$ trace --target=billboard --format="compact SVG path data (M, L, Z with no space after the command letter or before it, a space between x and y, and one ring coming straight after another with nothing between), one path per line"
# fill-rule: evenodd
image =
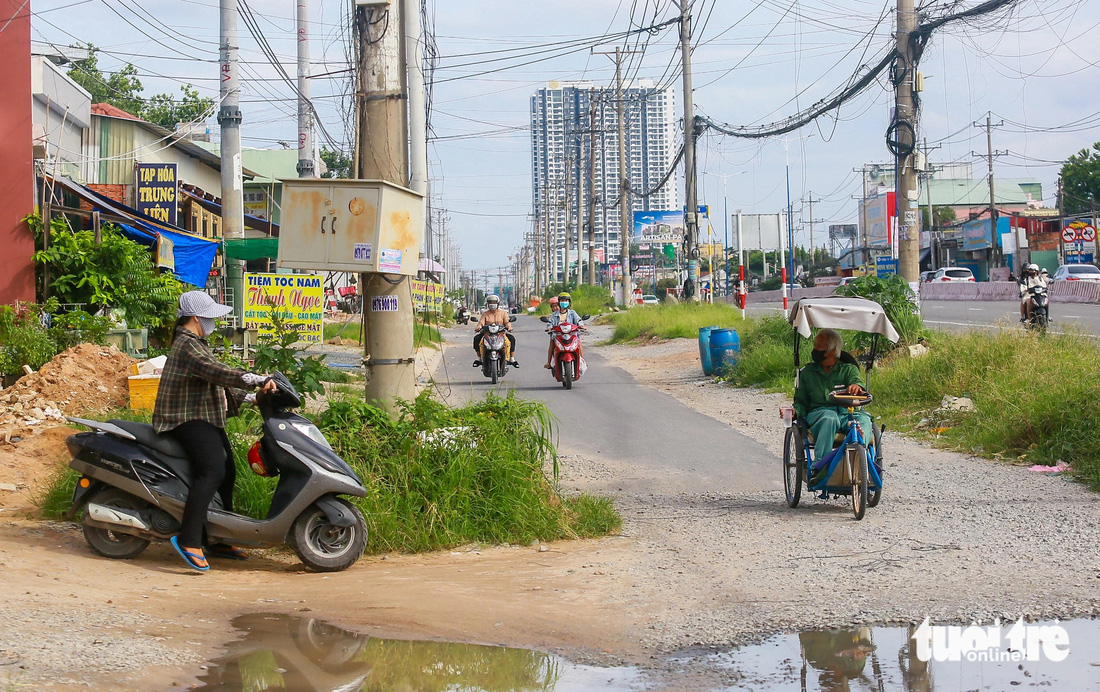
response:
M732 217L733 227L731 231L731 242L736 247L738 235L738 225L740 224L740 237L744 250L759 250L770 251L779 250L781 241L786 248L787 219L785 214L737 214Z
M683 241L685 230L684 213L681 209L673 211L637 211L632 214L634 223L632 236L633 242L679 242Z
M285 274L245 273L244 325L246 329L256 329L261 337L275 335L270 315L274 308L290 328L299 332L300 341L318 343L322 342L323 276L318 274Z
M136 189L136 208L140 213L164 223L176 226L178 213L177 202L177 163L136 163L137 180Z
M880 247L890 246L893 241L895 226L894 213L895 195L894 191L866 198L861 203L861 223L866 223L865 234L869 245Z

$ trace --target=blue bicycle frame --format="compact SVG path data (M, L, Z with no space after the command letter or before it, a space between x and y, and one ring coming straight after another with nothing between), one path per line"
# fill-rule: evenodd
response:
M826 483L833 475L838 465L846 460L845 450L851 443L863 446L866 450L868 465L868 491L873 492L881 489L882 481L877 462L877 449L874 444L868 445L861 428L856 422L853 409L848 409L848 432L842 443L834 449L828 462L828 468L817 484L807 486L811 492L822 492L821 499L827 499L829 493L836 495L851 495L851 486L830 486ZM808 435L802 435L806 465L806 479L812 478L818 462L811 462L813 451Z

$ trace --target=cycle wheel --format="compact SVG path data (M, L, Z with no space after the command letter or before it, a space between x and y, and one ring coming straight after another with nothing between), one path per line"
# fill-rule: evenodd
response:
M804 448L797 427L793 426L786 430L784 442L783 462L784 482L787 503L790 508L794 508L798 505L803 484L804 466Z
M561 364L562 370L562 384L565 390L570 390L572 386L574 361L566 361Z
M858 445L849 445L847 451L849 467L852 485L852 505L855 519L860 520L864 517L868 502L868 473L866 449Z
M875 458L875 465L879 476L880 482L879 487L869 494L867 506L872 508L877 506L881 498L884 473L884 464L882 458L881 430L876 422L872 421L872 429L874 442Z
M492 384L495 385L498 383L499 375L499 368L497 362L490 362L489 366L490 370L490 375Z

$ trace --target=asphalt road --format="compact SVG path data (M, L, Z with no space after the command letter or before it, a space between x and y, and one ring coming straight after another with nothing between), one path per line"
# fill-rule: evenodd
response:
M609 365L587 337L585 357L589 370L567 392L543 366L548 342L541 321L522 315L515 324L519 369L510 368L496 388L501 395L512 389L521 397L542 401L558 420L558 450L565 455L576 454L635 465L645 471L633 482L625 478L623 484L644 492L644 485L665 474L676 479L676 486L685 492L724 491L752 491L775 488L781 483L780 460L755 441L734 431L732 427L689 408L668 395L638 383L627 371ZM495 388L478 367L473 368L472 328L460 328L446 331L448 340L468 346L450 345L445 363L436 373L437 387L453 402L479 398Z
M954 331L978 328L996 328L1015 325L1019 318L1019 303L1014 301L922 301L922 310L925 323L934 328ZM1070 330L1100 337L1100 305L1090 304L1052 302L1051 307L1052 331ZM781 302L746 306L748 311L757 313L782 310Z

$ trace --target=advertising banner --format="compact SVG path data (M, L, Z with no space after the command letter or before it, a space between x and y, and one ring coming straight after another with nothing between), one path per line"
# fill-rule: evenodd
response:
M894 225L894 207L895 195L892 191L888 193L870 197L863 203L863 213L861 221L865 218L868 243L871 246L888 246L892 244Z
M634 212L633 242L679 242L683 240L684 234L684 214L682 210L673 211L642 211Z
M243 191L243 196L244 214L267 220L268 220L268 206L267 193L265 190L247 189Z
M178 213L177 200L177 163L137 163L136 209L143 214L159 221L176 226Z
M323 276L318 274L298 274L294 275L255 273L245 273L244 325L246 329L256 329L261 337L275 335L270 313L274 310L286 321L288 327L297 331L301 341L315 343L322 342Z
M439 283L419 280L411 280L414 307L418 311L440 313L443 307L445 291L444 285Z

